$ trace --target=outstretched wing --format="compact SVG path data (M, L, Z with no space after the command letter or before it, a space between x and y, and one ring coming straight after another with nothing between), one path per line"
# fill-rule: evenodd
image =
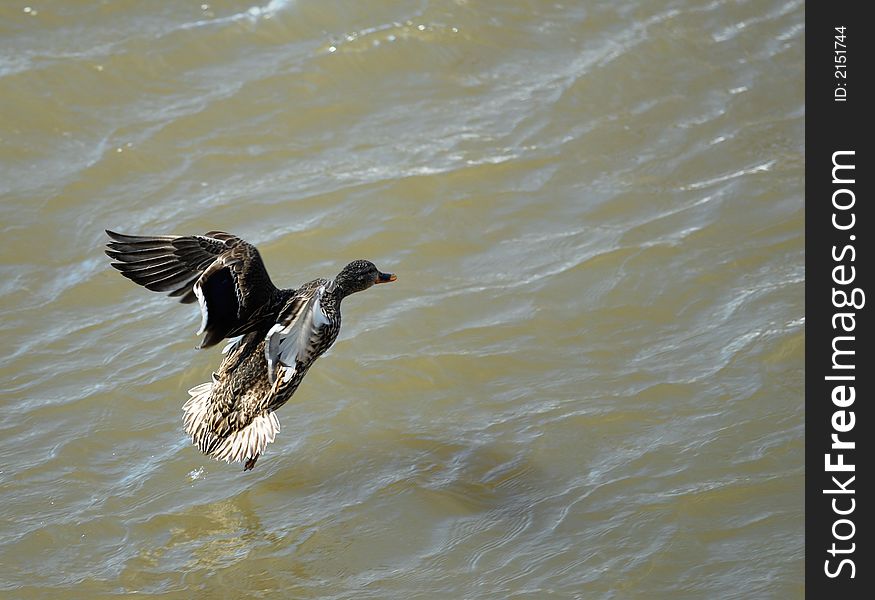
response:
M194 283L217 258L244 242L235 236L222 232L211 232L203 236L142 236L126 235L106 230L112 241L107 244L106 254L117 262L111 264L126 277L150 290L161 292L169 292L169 296L182 296L181 302L188 303L194 302L196 298L192 288Z
M112 241L107 244L106 254L116 261L111 264L124 276L152 291L165 292L185 303L199 301L203 321L198 334L207 332L201 347L211 347L225 337L241 334L251 330L252 326L270 315L259 315L276 290L269 278L256 247L227 232L213 231L201 236L136 236L122 234L106 230Z
M265 356L267 363L269 381L273 384L281 367L283 367L283 377L288 380L294 375L298 363L309 364L333 342L332 336L324 335L324 330L331 322L324 312L321 303L326 288L325 283L308 289L303 288L288 302L278 318L276 323L268 332L265 339Z

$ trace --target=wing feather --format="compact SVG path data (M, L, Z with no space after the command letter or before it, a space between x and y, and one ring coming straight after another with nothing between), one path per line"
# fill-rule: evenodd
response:
M325 292L325 284L306 290L301 290L297 296L290 301L280 315L276 323L268 332L265 339L265 355L268 366L268 377L272 385L275 381L280 364L293 372L284 374L289 378L296 368L297 363L302 362L307 363L311 361L321 329L330 323L321 306L321 300Z
M235 236L220 232L214 234L222 233L222 237L198 236L135 236L106 230L107 235L112 239L107 245L106 254L115 261L111 264L126 277L148 289L169 292L178 296L183 295L183 302L187 299L185 295L191 285L218 258L237 246L250 244Z
M106 254L115 261L110 264L125 277L150 290L167 293L171 297L178 297L183 304L199 301L202 317L201 333L207 332L201 347L212 346L224 338L247 332L267 318L263 309L270 302L277 290L270 280L257 249L237 236L222 231L211 231L204 235L186 236L138 236L106 231L111 240L107 245Z

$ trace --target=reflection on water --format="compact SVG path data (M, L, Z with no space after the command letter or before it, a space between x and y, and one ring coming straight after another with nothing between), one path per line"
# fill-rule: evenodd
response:
M172 597L427 598L494 597L802 597L803 367L803 4L795 1L681 6L671 2L558 3L220 1L170 6L126 1L0 6L0 314L6 353L0 363L0 507L0 596L104 597L135 592ZM195 350L198 311L135 288L112 271L102 253L105 227L133 233L198 233L219 227L256 242L276 283L293 286L365 256L400 277L386 294L349 298L339 339L279 414L283 432L252 474L205 458L187 442L180 423L187 389L207 379L220 354Z

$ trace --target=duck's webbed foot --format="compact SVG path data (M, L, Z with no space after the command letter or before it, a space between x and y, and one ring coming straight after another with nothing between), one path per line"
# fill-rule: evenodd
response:
M260 455L258 454L257 454L253 457L248 459L245 464L244 467L243 472L248 471L253 469Z

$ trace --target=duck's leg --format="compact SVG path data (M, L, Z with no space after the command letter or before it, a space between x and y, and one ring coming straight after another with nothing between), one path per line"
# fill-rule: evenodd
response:
M244 467L244 472L253 469L260 455L261 454L257 454L253 457L248 459L245 464Z

